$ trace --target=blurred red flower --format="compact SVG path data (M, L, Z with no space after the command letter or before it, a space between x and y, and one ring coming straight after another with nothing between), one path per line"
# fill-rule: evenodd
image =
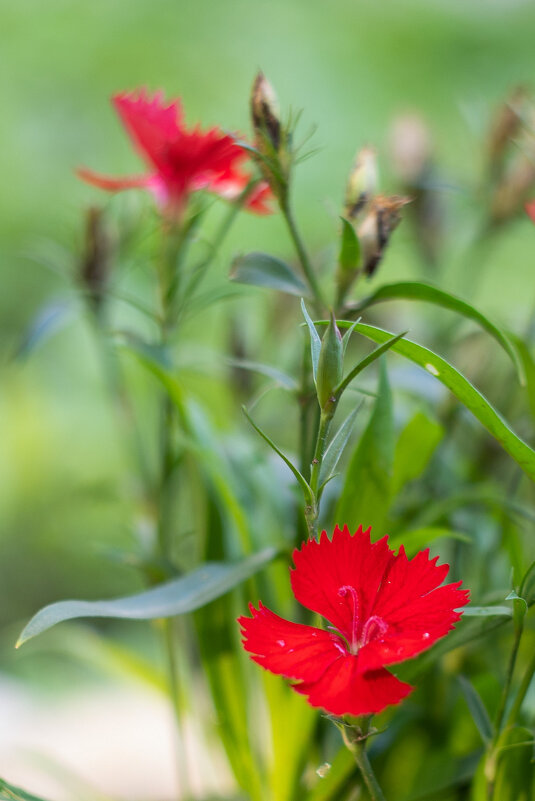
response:
M151 191L167 216L176 218L181 216L191 192L204 188L230 200L238 197L250 181L251 175L243 171L243 162L249 158L233 137L215 127L203 132L198 125L189 130L184 125L181 103L178 99L166 105L160 91L151 98L143 89L130 94L123 93L113 96L112 101L119 116L136 149L148 165L150 172L144 175L113 178L101 175L85 168L77 169L78 176L89 183L112 192L133 188L145 188ZM246 203L246 208L261 215L271 211L266 202L272 195L267 183L262 181L253 190Z
M529 215L533 222L535 222L535 200L532 200L525 203L525 209L528 215Z
M310 704L336 716L374 714L403 699L413 688L395 677L384 667L416 656L450 631L461 616L457 609L468 603L468 591L457 589L462 582L441 586L450 566L436 564L438 557L430 560L428 548L409 560L402 545L397 556L388 546L386 537L372 544L369 529L364 532L361 526L353 536L346 526L341 530L337 525L331 541L324 530L319 541L310 540L292 554L296 568L291 571L292 589L298 601L309 609L322 615L332 624L327 630L290 622L276 615L260 603L257 610L250 604L251 617L240 617L244 647L261 667L296 681L292 688L307 696Z

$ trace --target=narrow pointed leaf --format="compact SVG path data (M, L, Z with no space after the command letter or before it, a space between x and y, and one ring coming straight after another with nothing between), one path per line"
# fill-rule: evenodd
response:
M306 500L309 502L313 499L313 493L311 487L301 473L285 455L265 433L257 426L249 415L245 407L242 405L243 412L252 426L266 442L279 456L289 468L295 477L302 489Z
M469 710L482 739L485 744L489 743L494 735L494 730L487 711L479 694L470 682L464 676L460 675L458 679Z
M371 295L360 303L358 307L359 312L377 303L389 300L419 300L435 304L443 308L457 312L464 317L477 323L497 341L508 355L514 364L521 383L524 383L524 370L519 355L513 343L507 334L469 303L435 286L420 282L399 282L381 286Z
M407 339L402 339L390 346L392 350L419 365L447 387L457 398L483 425L519 465L530 478L535 482L535 451L511 430L500 415L477 389L460 373L444 359L425 347ZM391 333L379 328L361 323L355 329L360 333L378 343L387 342L392 337ZM349 327L354 324L349 321L338 321L339 327Z
M19 359L23 359L29 356L33 351L67 326L75 317L79 310L79 305L73 300L62 300L56 299L42 307L36 315L30 325L17 349L15 356Z
M234 358L230 358L226 361L231 366L265 375L275 381L281 386L292 391L297 390L298 386L297 383L293 377L273 366L243 359Z
M340 459L349 439L356 417L362 406L362 401L356 408L352 410L340 426L338 430L326 448L323 458L320 475L320 485L325 484L333 475Z
M231 590L267 565L276 555L276 549L268 548L260 552L235 563L209 562L186 575L137 594L115 599L91 601L73 600L61 601L44 607L29 622L21 634L17 643L17 648L28 640L63 621L78 618L111 618L137 620L144 620L168 617L188 613L202 607Z
M338 261L340 268L344 271L348 271L352 272L358 268L360 260L360 243L353 227L345 218L342 218L342 230L339 256Z
M308 313L303 299L301 299L301 306L304 317L310 333L311 349L311 355L314 381L316 381L319 360L321 349L321 340L314 324Z
M267 254L254 252L242 256L236 257L232 264L230 275L231 280L239 283L253 285L281 291L285 293L302 297L308 295L308 288L288 264Z
M44 801L41 797L31 794L20 788L7 783L7 782L0 778L0 801Z
M400 339L404 337L407 332L406 331L397 335L393 335L391 339L381 345L364 358L352 369L335 390L335 393L338 397L344 391L354 378L368 366L378 359L381 355L394 346Z
M436 540L442 538L448 538L463 542L469 543L472 541L470 537L463 533L446 528L438 527L426 527L397 533L389 537L389 544L391 548L396 548L403 545L408 556L412 556L429 545Z

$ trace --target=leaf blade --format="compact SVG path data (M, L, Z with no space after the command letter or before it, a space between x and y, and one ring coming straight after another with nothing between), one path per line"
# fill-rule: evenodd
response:
M272 289L300 297L308 296L308 289L306 285L286 262L264 253L253 252L237 257L233 260L229 277L234 282Z

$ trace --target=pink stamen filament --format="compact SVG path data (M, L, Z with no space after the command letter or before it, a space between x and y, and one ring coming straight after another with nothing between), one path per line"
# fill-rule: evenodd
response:
M363 628L362 635L359 642L359 646L365 645L371 638L373 627L377 627L379 636L382 636L388 628L388 624L380 617L373 615L366 622Z
M352 622L350 646L350 654L357 654L359 645L357 631L358 627L359 601L357 592L353 586L349 585L344 585L338 589L338 596L343 597L350 596L352 604Z

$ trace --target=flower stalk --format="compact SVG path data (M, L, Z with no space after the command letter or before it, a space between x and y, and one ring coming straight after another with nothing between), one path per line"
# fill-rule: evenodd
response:
M370 717L364 717L359 724L350 725L342 724L338 727L341 729L344 743L348 749L353 755L359 769L372 801L385 801L384 795L376 777L368 757L366 749L367 741L370 735L370 731L369 727Z

